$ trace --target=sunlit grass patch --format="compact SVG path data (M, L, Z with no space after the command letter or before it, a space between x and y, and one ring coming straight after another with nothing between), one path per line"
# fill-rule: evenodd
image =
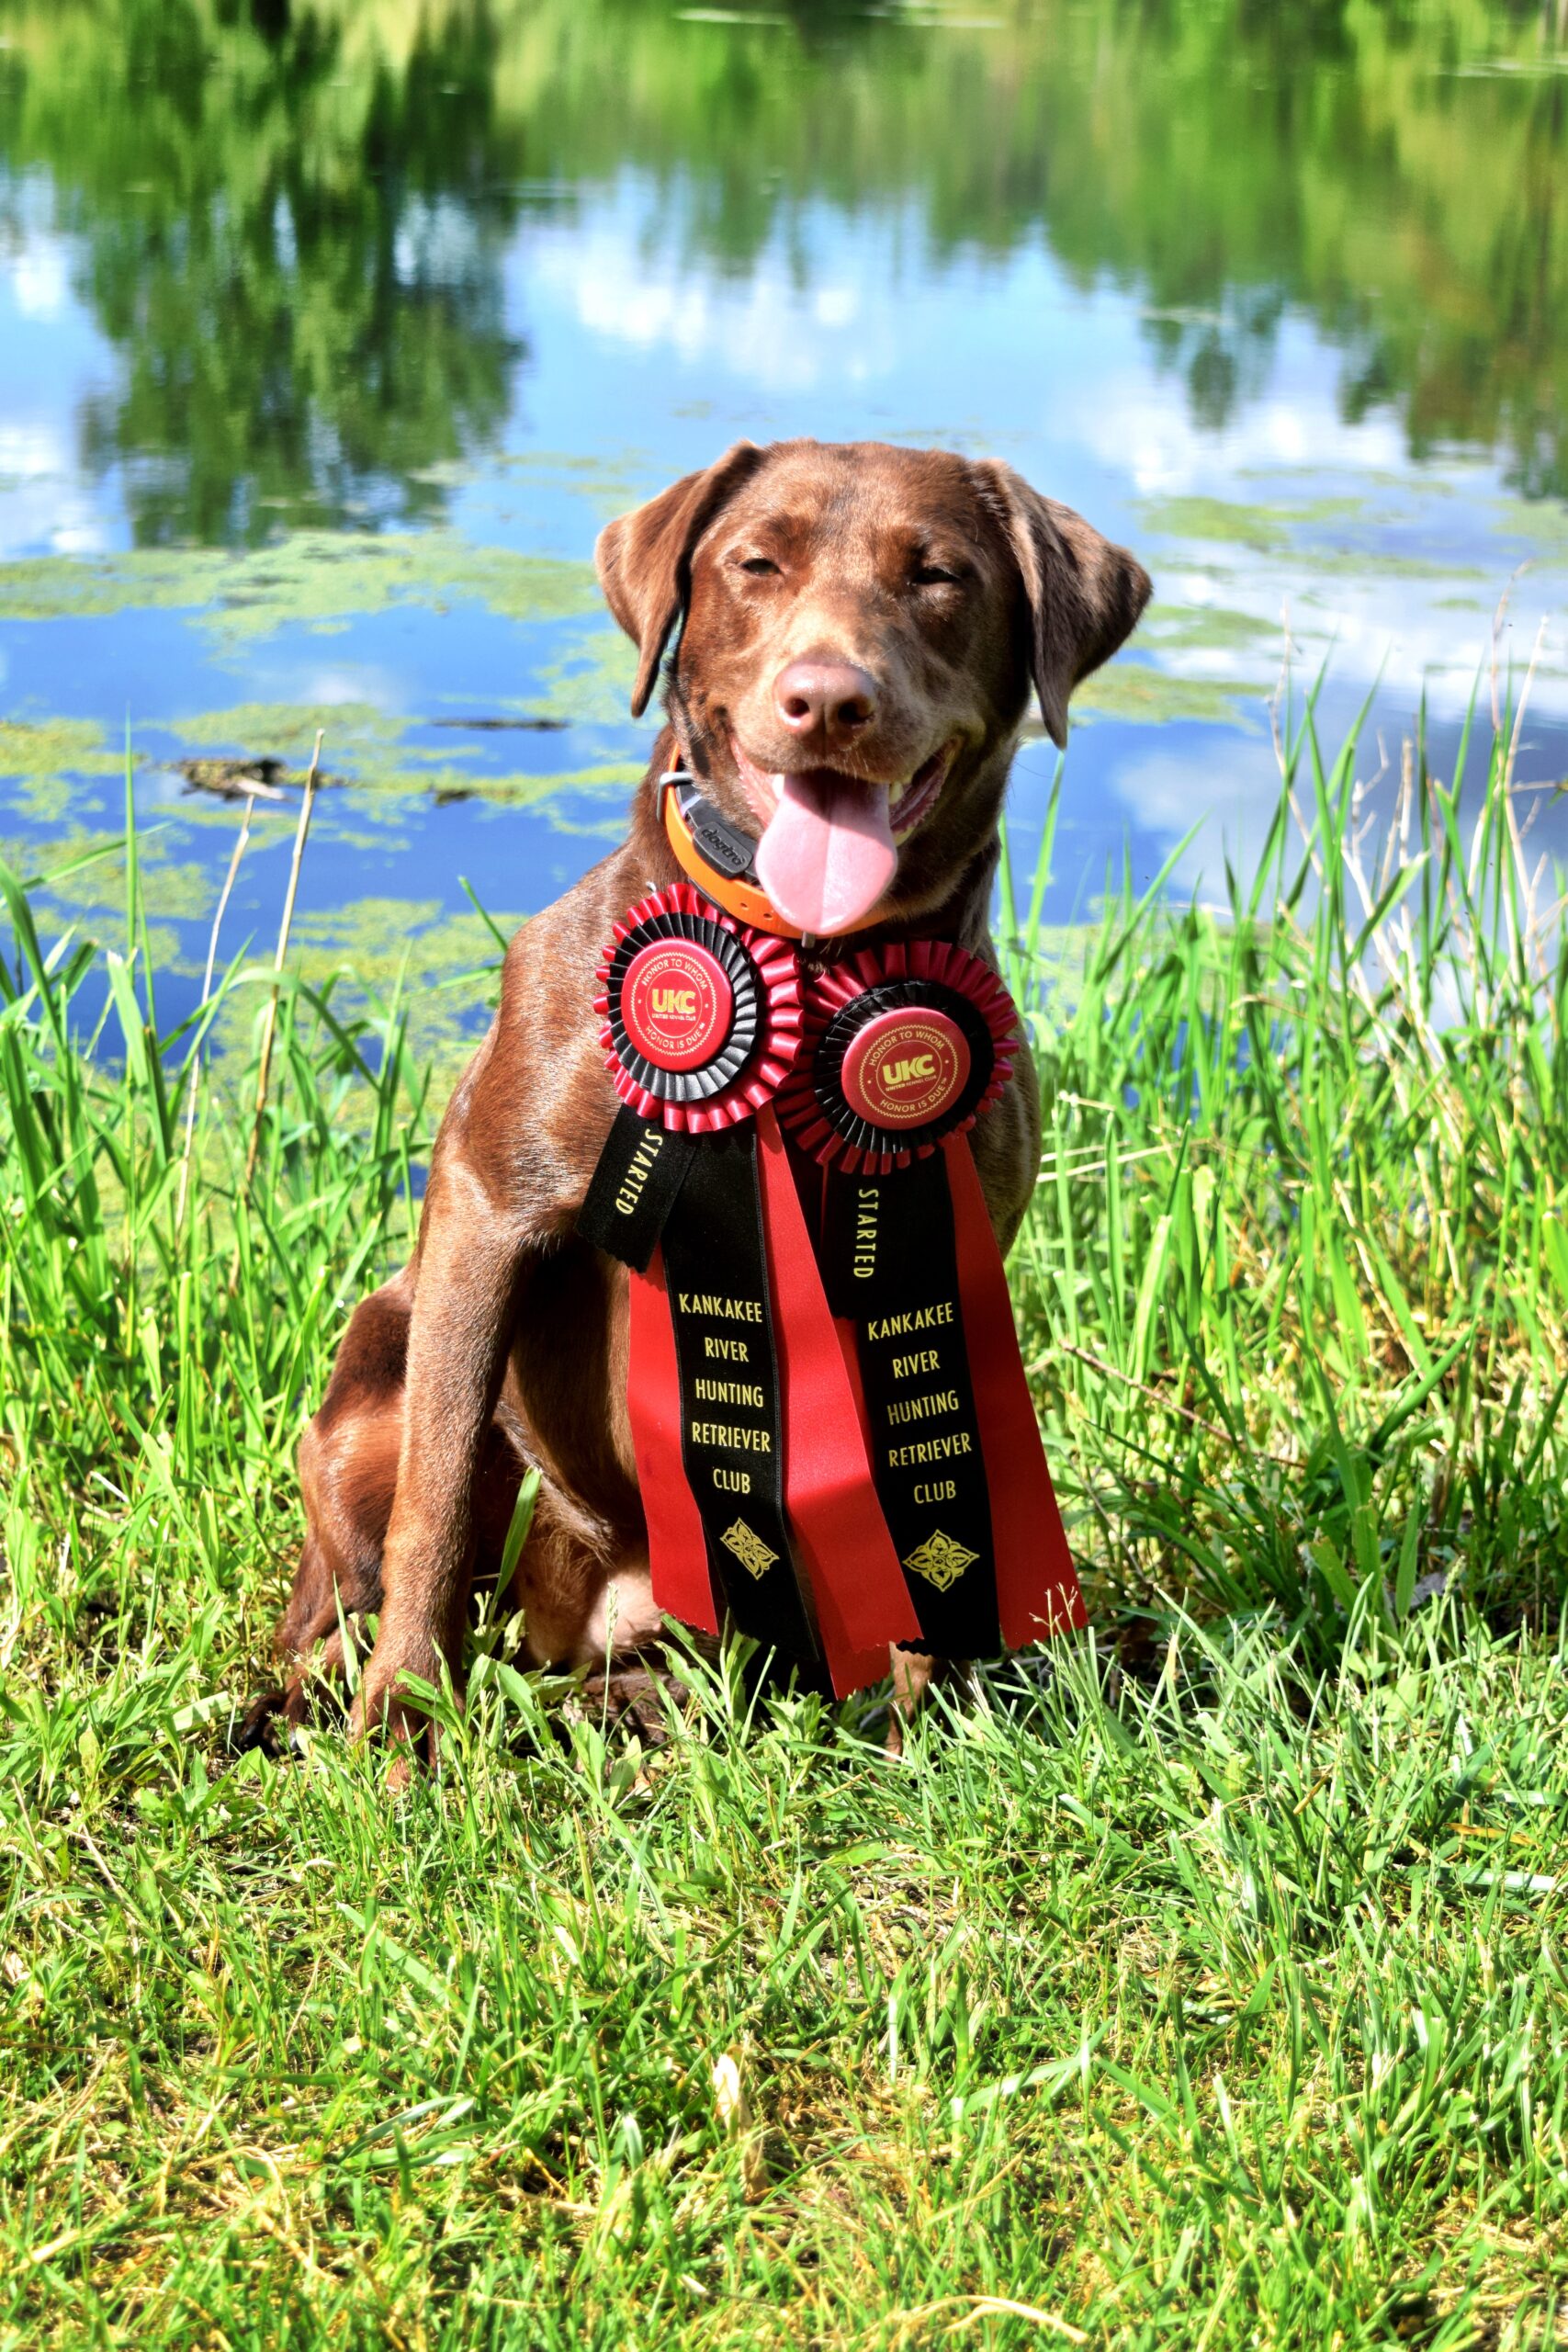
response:
M986 1702L932 1715L903 1769L807 1702L752 1724L720 1684L654 1760L520 1693L481 1692L443 1781L390 1799L376 1762L321 1738L304 1761L216 1772L174 1701L228 1648L228 1628L48 1704L11 1695L3 1747L16 1876L4 1923L10 2066L5 2276L12 2341L191 2341L204 2325L259 2347L291 2311L298 2342L650 2343L653 2321L692 2345L932 2341L984 2317L997 2342L1073 2341L1466 2344L1484 2315L1545 2314L1562 2269L1548 2226L1562 2206L1564 2002L1552 1937L1562 1905L1527 1850L1566 1800L1562 1657L1442 1627L1369 1641L1321 1685L1269 1629L1219 1645L1178 1621L1166 1673L1146 1692L1090 1651L1043 1685L1001 1673ZM739 2120L715 2086L728 2059L744 2093Z
M1125 1593L1185 1592L1215 1608L1281 1607L1334 1643L1357 1594L1385 1583L1396 1614L1416 1593L1459 1583L1487 1607L1505 1597L1549 1619L1560 1598L1564 1547L1555 1415L1568 1374L1568 1258L1555 1132L1562 1114L1564 948L1556 877L1528 855L1508 771L1514 733L1500 731L1480 807L1461 824L1459 797L1411 759L1390 823L1372 833L1350 743L1326 766L1308 728L1289 750L1286 789L1255 876L1229 880L1228 907L1172 915L1159 890L1112 898L1073 996L1049 999L1035 1023L1047 1129L1041 1182L1013 1262L1015 1294L1054 1427L1098 1524L1100 1559ZM1030 923L1016 914L1015 987L1028 993Z

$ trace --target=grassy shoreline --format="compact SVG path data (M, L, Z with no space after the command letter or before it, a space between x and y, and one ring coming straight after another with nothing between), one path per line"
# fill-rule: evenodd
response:
M922 1726L904 1767L879 1756L874 1706L786 1705L750 1724L734 1679L696 1679L692 1725L649 1759L542 1681L488 1668L441 1778L389 1800L380 1760L321 1736L303 1760L226 1759L223 1726L254 1687L297 1530L291 1447L354 1298L404 1246L434 1103L405 1047L403 1008L350 1014L287 972L256 1181L243 1184L254 1076L204 1072L187 1159L181 1072L199 1036L161 1037L132 844L118 944L43 939L13 884L0 1059L0 2346L1159 2345L1548 2345L1568 2314L1568 1980L1562 1963L1568 1645L1558 1408L1568 1375L1568 1248L1561 1223L1567 969L1549 876L1535 879L1503 714L1475 825L1411 752L1389 863L1364 831L1354 742L1324 763L1306 722L1291 739L1269 847L1219 915L1120 888L1071 974L1040 956L1039 887L1003 894L1005 976L1033 1018L1046 1118L1042 1182L1011 1268L1022 1333L1097 1623L1084 1646L1012 1664ZM99 1051L71 1010L107 986ZM206 1018L271 980L229 972Z

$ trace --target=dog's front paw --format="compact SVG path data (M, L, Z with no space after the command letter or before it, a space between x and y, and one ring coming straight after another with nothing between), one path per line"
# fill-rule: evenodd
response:
M377 1644L364 1668L350 1717L350 1734L355 1740L383 1736L400 1750L391 1770L394 1781L401 1783L408 1778L410 1758L417 1756L434 1765L437 1760L438 1729L413 1686L420 1683L440 1690L445 1678L445 1663L433 1646L404 1642L390 1644L383 1637Z

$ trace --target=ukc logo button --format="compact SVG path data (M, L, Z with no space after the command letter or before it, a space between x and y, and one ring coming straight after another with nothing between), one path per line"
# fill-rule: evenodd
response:
M657 941L637 952L626 969L620 997L620 1016L633 1048L659 1069L682 1073L704 1067L720 1052L729 1034L734 1004L731 984L718 960L705 948L686 941Z
M935 1122L953 1107L967 1084L971 1067L970 1047L959 1025L943 1012L910 1006L879 1013L853 1036L844 1055L840 1080L846 1099L856 1113L879 1128L897 1131L915 1128Z

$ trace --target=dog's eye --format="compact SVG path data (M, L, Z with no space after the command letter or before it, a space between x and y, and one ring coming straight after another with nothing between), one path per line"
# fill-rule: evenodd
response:
M946 584L958 584L960 574L940 563L929 560L922 560L916 563L911 572L911 584L920 587Z
M777 575L780 567L771 559L762 555L754 555L740 560L739 569L754 576Z

